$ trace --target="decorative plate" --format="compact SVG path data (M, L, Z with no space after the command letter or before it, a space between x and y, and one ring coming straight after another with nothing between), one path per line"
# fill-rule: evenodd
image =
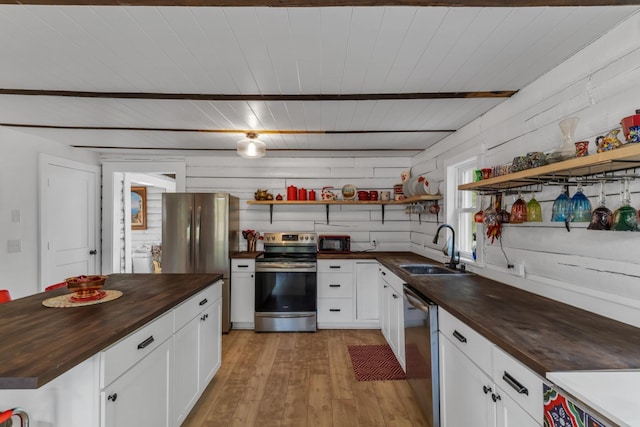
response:
M356 187L353 185L349 184L342 186L342 195L344 200L351 200L355 198L356 196Z

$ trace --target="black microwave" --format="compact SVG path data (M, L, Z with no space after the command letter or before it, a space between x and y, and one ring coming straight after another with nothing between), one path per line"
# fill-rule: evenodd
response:
M350 235L320 235L318 238L318 252L323 253L350 253Z

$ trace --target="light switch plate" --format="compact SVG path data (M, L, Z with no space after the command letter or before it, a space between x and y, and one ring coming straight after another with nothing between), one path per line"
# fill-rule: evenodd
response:
M21 221L21 213L20 209L12 209L11 212L11 222L14 223L20 223Z
M12 239L7 241L7 252L10 253L18 253L22 252L22 243L20 239Z

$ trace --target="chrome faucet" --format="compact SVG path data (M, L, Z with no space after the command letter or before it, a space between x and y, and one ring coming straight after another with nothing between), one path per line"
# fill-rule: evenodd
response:
M452 238L451 257L449 262L444 265L450 268L456 269L456 265L460 263L459 254L457 261L455 255L455 232L454 228L450 225L445 223L440 225L437 230L433 242L435 244L439 243L438 242L439 233L442 228L446 228L450 229L452 234Z

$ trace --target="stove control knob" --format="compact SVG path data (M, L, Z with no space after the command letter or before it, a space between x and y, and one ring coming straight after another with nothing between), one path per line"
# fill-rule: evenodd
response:
M313 235L311 235L311 240L315 240L315 236Z

